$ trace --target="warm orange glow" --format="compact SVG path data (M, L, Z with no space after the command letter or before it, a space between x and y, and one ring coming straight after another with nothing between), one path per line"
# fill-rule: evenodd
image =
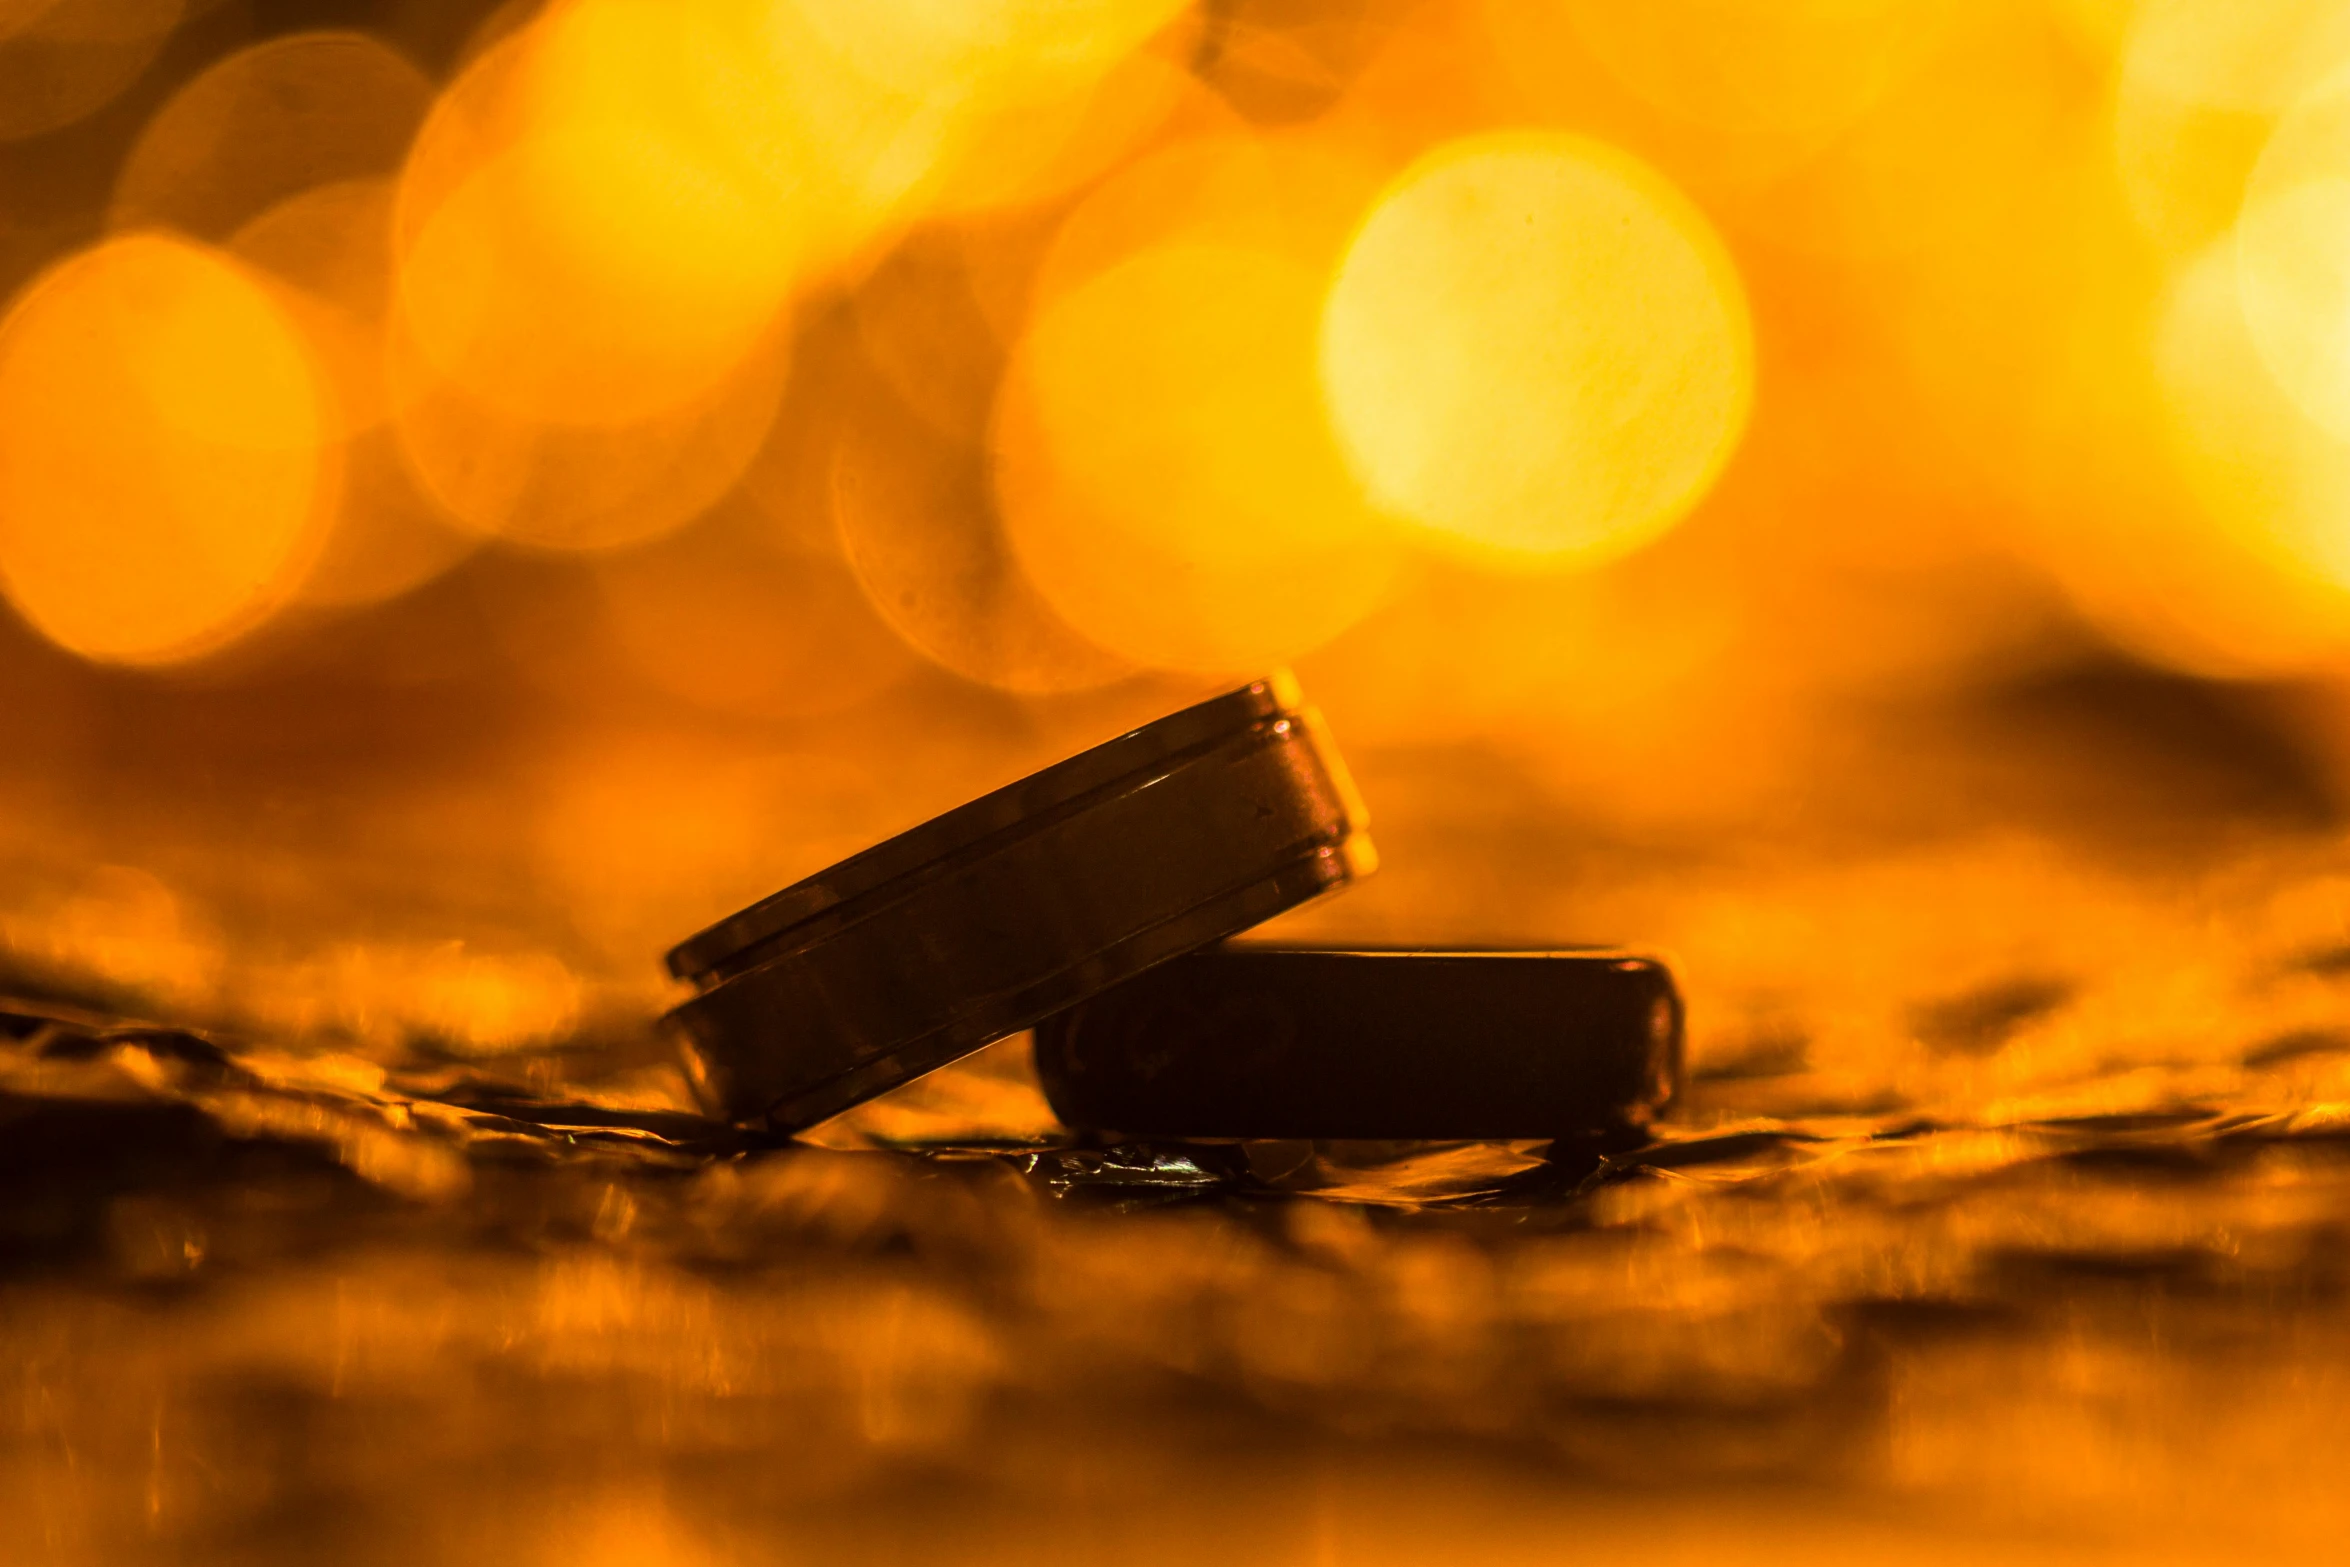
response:
M323 183L393 175L430 104L433 86L414 64L376 38L357 32L313 32L278 38L237 51L185 85L148 121L115 182L110 218L118 228L169 225L210 240L222 240L269 207Z
M635 668L671 699L722 712L770 718L801 717L838 711L868 700L911 668L914 660L875 616L850 573L835 559L774 554L737 539L700 534L605 559L598 570L604 602Z
M1267 250L1286 256L1309 271L1327 273L1383 180L1376 158L1339 134L1258 135L1210 104L1202 107L1203 125L1123 169L1062 218L1046 253L1036 261L1030 309L1066 294L1093 276L1146 250L1177 242Z
M992 107L1047 99L1062 83L1098 73L1135 48L1183 9L1180 0L987 0L947 8L911 0L786 0L849 68L882 88L915 99L958 94Z
M2350 325L2350 278L2339 262L2350 213L2339 195L2350 172L2350 99L2339 70L2350 35L2331 8L2289 5L2252 13L2181 4L2150 8L2133 31L2115 140L2116 165L2136 219L2171 258L2150 340L2165 440L2180 478L2180 500L2141 522L2138 549L2080 554L2065 567L2083 600L2119 636L2170 664L2231 674L2269 674L2338 660L2350 634L2350 443L2350 388L2338 352Z
M1324 420L1312 373L1312 338L1322 278L1277 252L1233 246L1171 244L1118 263L1044 308L1020 347L999 425L999 494L1013 543L1031 579L1056 611L1086 637L1137 660L1178 667L1237 669L1295 654L1324 640L1362 613L1385 573L1386 543L1348 476Z
M721 498L741 478L768 433L788 364L774 344L754 353L700 399L643 419L619 425L540 423L474 397L432 374L404 340L393 340L390 374L399 442L416 481L453 522L466 529L552 550L597 550L645 541L680 527Z
M792 289L862 241L933 161L923 141L907 167L871 148L843 162L826 154L824 135L862 124L853 81L830 77L812 99L792 87L813 65L795 52L785 13L714 0L679 9L615 0L580 0L492 46L449 90L419 139L404 176L394 234L398 281L390 366L402 445L424 489L464 527L555 549L605 548L654 537L683 523L726 493L763 441L785 371L779 333Z
M1713 479L1741 432L1752 391L1752 349L1738 277L1701 216L1652 170L1594 142L1560 136L1520 134L1450 144L1408 170L1374 207L1339 268L1321 325L1320 359L1324 390L1349 458L1375 504L1456 540L1532 561L1592 561L1636 547L1679 519Z
M2338 73L2317 85L2281 119L2250 176L2236 230L2237 275L2244 314L2264 367L2303 415L2337 436L2350 437L2350 74Z
M1675 115L1724 132L1772 137L1794 145L1819 145L1855 121L1902 83L1950 20L1951 0L1672 0L1659 4L1621 7L1602 0L1569 0L1564 8L1580 41L1635 92Z
M164 996L181 1005L201 1007L215 999L226 959L221 938L200 909L192 908L153 873L125 865L95 866L52 903L29 916L0 920L0 946L35 953L59 971Z
M385 179L358 179L325 183L277 202L236 232L228 248L282 283L279 300L300 327L334 388L341 443L339 504L331 528L298 593L311 603L346 606L379 602L410 590L459 562L479 544L482 535L454 526L417 485L390 428L384 337L390 300L393 188Z
M1202 97L1198 84L1180 66L1178 45L1189 38L1181 32L1175 40L1132 53L1100 73L1062 84L1044 100L976 117L960 144L943 163L943 172L924 205L933 214L967 213L1022 206L1064 197L1114 169L1122 159L1132 156L1154 130Z
M1375 603L1393 568L1395 544L1339 458L1314 378L1314 331L1330 263L1372 183L1357 159L1308 137L1262 139L1229 131L1181 139L1096 190L1066 218L1036 269L1027 321L997 401L994 426L996 497L1017 560L1053 613L1093 644L1147 665L1226 671L1282 659L1327 640Z
M2158 584L2135 593L2137 633L2175 661L2230 672L2259 672L2288 667L2350 647L2350 601L2340 590L2350 583L2350 444L2304 416L2267 371L2243 293L2239 251L2222 240L2181 270L2173 284L2156 333L2155 354L2182 472L2199 507L2185 537L2161 537L2155 557L2106 574L2117 586L2152 573Z
M295 325L260 283L219 253L160 236L139 235L105 243L58 266L19 301L0 330L0 578L17 608L55 642L94 658L145 663L182 658L219 644L264 617L291 588L311 547L331 476L320 450L335 425L328 392Z
M1153 1563L2336 1561L2343 1553L2350 1065L2350 0L0 0L0 1562L939 1563L1069 1557ZM1688 1001L1690 1083L1650 1145L1151 1140L1061 1127L1016 1035L781 1145L703 1120L659 1015L679 999L659 955L687 932L964 802L1291 658L1379 824L1381 874L1260 934L1341 945L1626 942L1670 956ZM1057 867L953 937L1028 942L1084 927L1098 879ZM1279 1041L1272 1017L1205 1018L1204 1045ZM926 927L898 955L951 967Z
M380 425L388 415L383 369L383 333L390 292L391 186L381 179L336 180L297 192L259 212L230 235L226 249L285 285L280 297L302 325L335 388L341 432L352 435Z
M0 0L0 142L30 138L80 121L118 96L148 67L187 13L186 0Z
M1082 0L1059 4L1007 0L943 7L912 0L786 0L777 7L806 28L810 43L854 87L835 101L845 107L859 90L871 96L859 118L893 123L900 150L926 162L909 188L948 208L969 209L1049 196L1098 171L1184 94L1180 74L1168 59L1138 55L1139 48L1185 10L1181 0ZM837 107L822 120L825 148L836 162L843 148Z
M707 314L690 308L696 285L690 262L671 276L628 277L625 258L581 235L566 235L558 248L529 231L531 202L540 177L569 168L583 171L598 162L595 141L541 144L530 163L499 161L473 177L430 217L402 258L402 325L427 365L473 395L515 416L548 422L615 425L673 410L707 391L738 363L779 302L771 288L750 286L722 291ZM727 257L732 239L721 219L689 255ZM638 164L648 186L691 185L688 171ZM622 228L639 234L659 230L651 214L638 214Z
M91 183L112 222L181 228L255 268L322 381L320 463L339 483L297 596L345 612L398 599L499 540L553 553L614 551L610 625L647 689L680 690L653 540L692 554L738 491L811 578L851 581L896 642L965 678L1014 692L1091 691L1155 669L1223 669L1318 648L1393 735L1437 719L1397 669L1445 667L1487 726L1553 719L1645 747L1627 692L1771 729L1824 688L1952 678L2031 639L2047 605L2156 662L2225 673L2331 670L2336 659L2340 281L2331 272L2341 20L2327 5L2035 0L1981 9L1935 0L1678 0L1647 10L1495 0L1467 8L1179 7L1166 0L934 7L811 0L569 0L500 14L434 83L416 62L450 59L450 31L314 32L195 50L101 173L9 168L11 256L72 227L59 190ZM745 570L740 621L798 615L790 576ZM24 0L0 15L12 44L63 26L61 9ZM857 667L903 669L899 648L841 632ZM1472 199L1543 222L1480 226L1444 208ZM727 712L791 710L781 688L707 700ZM1601 696L1544 669L1625 667ZM1601 791L1629 796L1658 751L1642 750ZM1556 590L1500 581L1530 566L1572 570ZM1845 581L1905 584L1835 612ZM1745 315L1763 323L1759 395Z
M224 248L267 297L259 349L214 344L222 365L269 364L289 323L322 394L313 466L337 482L327 525L307 524L297 598L348 613L398 600L481 551L611 552L602 619L642 699L695 686L675 652L728 625L817 623L791 570L744 567L735 611L669 632L690 594L650 588L747 501L778 551L867 602L838 634L864 701L896 701L907 652L1007 693L1114 692L1158 669L1218 669L1314 650L1372 727L1400 741L1440 721L1438 688L1481 725L1564 724L1558 775L1615 810L1698 809L1697 794L1640 784L1696 715L1741 714L1759 754L1788 746L1818 693L1962 680L2062 630L2194 672L2332 678L2341 658L2341 323L2342 19L2331 5L2040 0L1983 8L1932 0L1677 0L1649 9L1494 0L1467 7L1177 6L1166 0L934 7L813 0L568 0L503 12L464 50L448 27L240 38L216 7L114 130L97 121L6 166L5 254L27 279L93 225L165 225ZM0 75L41 51L50 116L100 56L148 59L180 8L19 2L0 10ZM713 711L789 715L783 684L699 699ZM1496 230L1439 210L1470 198L1544 220Z
M985 450L977 440L942 434L878 386L856 389L837 433L828 478L831 513L843 551L876 612L912 646L943 666L974 680L1015 691L1043 692L1099 686L1133 672L1134 666L1078 634L1045 602L1013 556L989 485Z
M1745 184L1743 219L1777 246L1807 254L1866 259L1965 250L2008 213L2063 147L2062 106L2072 78L2058 40L2043 18L2002 6L1952 6L1899 91L1888 94L1811 156ZM1972 127L1968 134L1952 134L1952 126Z
M2246 177L2275 118L2350 56L2350 17L2328 0L2276 0L2253 6L2221 0L2149 0L2138 8L2127 36L2115 99L2113 129L2117 166L2135 215L2149 234L2173 249L2192 250L2225 228L2234 215Z
M549 423L614 425L665 414L709 393L762 338L794 286L855 250L962 155L965 137L1052 98L1086 102L1096 81L1166 19L1164 2L949 17L916 8L755 6L734 0L661 7L638 0L575 0L486 53L452 89L421 139L401 199L402 324L425 364L471 397L514 416ZM964 200L1005 199L1023 187L1007 168L1024 160L999 146L969 169ZM1054 162L1051 136L1033 161Z
M577 424L619 424L670 411L705 393L739 363L782 304L791 239L739 178L730 179L679 125L691 106L661 96L658 74L644 93L637 67L673 65L689 44L719 45L657 24L648 8L613 2L564 11L558 24L518 35L484 55L453 88L421 136L402 188L398 229L401 325L425 365L468 395L522 419Z
M849 301L837 354L811 365L811 375L844 383L837 402L846 417L864 409L866 383L877 378L896 402L938 435L969 440L983 429L1022 312L1030 273L1046 238L1033 225L941 224L909 236L886 262L861 277Z

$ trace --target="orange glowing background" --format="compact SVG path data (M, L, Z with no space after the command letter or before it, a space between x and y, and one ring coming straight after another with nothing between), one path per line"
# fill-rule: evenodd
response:
M1594 845L1811 843L1857 832L1883 853L1966 819L1948 774L1922 776L1915 723L1976 767L1953 716L2017 680L2095 668L2290 709L2290 746L2333 779L2350 632L2350 28L2336 6L2175 0L1678 0L1660 5L1122 0L704 0L258 8L229 0L14 0L0 18L0 547L10 855L26 920L85 897L92 864L148 878L221 945L207 1005L282 1008L347 947L508 952L483 1017L657 1007L647 954L736 901L1111 729L1271 663L1295 663L1405 835L1505 816ZM1382 931L1559 924L1542 888L1460 865L1458 844L1403 858L1351 916ZM2050 783L1988 807L1965 830L2066 834L2101 815ZM1488 757L1480 804L1408 759Z
M644 956L734 901L1124 723L1268 664L1294 662L1372 778L1390 831L1490 815L1531 789L1590 843L1806 841L1873 819L1900 841L1949 816L1889 712L1948 716L2006 681L2093 666L2287 703L2296 747L2332 778L2350 620L2350 30L2336 5L2171 0L1683 0L1634 8L1572 0L1068 0L693 0L258 8L241 0L16 0L0 8L0 658L18 758L4 778L24 918L84 896L87 864L152 878L235 952L205 995L232 1011L387 934L526 953L625 1013L658 1004ZM1446 849L1356 910L1384 930L1472 901ZM1408 756L1493 757L1486 806L1419 792ZM1538 890L1516 889L1469 922L1530 931L1552 921Z
M1589 1409L1711 1387L1739 1417L1799 1405L1833 1430L1829 1301L1925 1298L1953 1257L2219 1255L2264 1289L2343 1234L2331 1165L2295 1145L2204 1208L2058 1171L2024 1197L1962 1184L2062 1141L2047 1119L2237 1110L2339 1139L2350 1060L2350 2L2303 0L0 0L0 980L266 1042L284 1082L364 1095L418 1062L652 1113L681 1109L657 954L728 910L985 790L1276 663L1295 666L1369 798L1384 870L1289 933L1407 941L1625 941L1672 956L1690 1001L1693 1088L1672 1131L1788 1134L1825 1173L1766 1211L1719 1171L1613 1188L1522 1252L1375 1229L1343 1159L1296 1154L1286 1230L1055 1228L1021 1187L825 1155L699 1170L685 1194L613 1177L565 1221L605 1249L417 1288L405 1253L285 1285L271 1325L219 1318L218 1343L396 1404L463 1343L726 1401L762 1378L853 1423L840 1465L987 1448L986 1398L1037 1387L1018 1345L1080 1345L1063 1377L1230 1373L1277 1414L1388 1379L1405 1427L1499 1441L1523 1323L1551 1324ZM2081 1519L2230 1540L2251 1513L2322 1560L2340 1544L2341 1322L2309 1317L2242 1377L2190 1302L2159 1333L2125 1310L2032 1342L1870 1362L1891 1434L1814 1472L1895 1500L1838 1527L1835 1559L1882 1560L1919 1545L1885 1520L1920 1494L1964 1522L1993 1497L2058 1561ZM91 1403L119 1453L0 1463L0 1496L87 1467L178 1529L230 1482L155 1395ZM641 1475L513 1525L477 1496L481 1535L568 1562L734 1561ZM1043 1113L1000 1053L871 1107L833 1145ZM891 1270L904 1214L924 1244L1022 1256L1026 1340ZM856 1287L811 1284L782 1318L713 1282L767 1226L860 1246ZM1443 1560L1487 1480L1414 1470L1434 1504L1355 1531L1349 1560ZM336 1133L363 1179L447 1220L471 1166L376 1130ZM1181 1438L1133 1507L1225 1551ZM1675 1522L1690 1560L1805 1511L1782 1495ZM1633 1551L1651 1522L1610 1490L1539 1515ZM134 1277L180 1279L203 1249L133 1202ZM1299 1560L1340 1560L1315 1478L1281 1470ZM1881 1196L1895 1178L1956 1197L1932 1246ZM1071 1426L1050 1450L1113 1471L1127 1435ZM53 1301L23 1320L68 1345L88 1314ZM1777 1439L1742 1424L1725 1474Z

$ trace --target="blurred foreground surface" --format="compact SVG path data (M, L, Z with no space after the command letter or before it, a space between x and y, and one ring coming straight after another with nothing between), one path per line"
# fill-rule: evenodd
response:
M1 1018L5 1550L12 1561L693 1563L1007 1561L1054 1549L1140 1562L1572 1561L1615 1549L1663 1560L2328 1558L2338 1546L2350 1344L2343 1243L2350 1224L2350 871L2315 785L2297 793L2231 748L2164 741L2140 694L2125 758L2001 738L2012 822L1996 834L1891 830L1843 847L1626 844L1502 815L1516 785L1490 757L1364 755L1394 872L1298 928L1473 936L1506 919L1593 936L1634 929L1679 953L1692 1002L1694 1083L1654 1145L1602 1160L1536 1145L1083 1145L1051 1125L1015 1040L787 1146L756 1147L693 1116L645 1011L586 1003L568 1035L521 1049L434 1033L420 1008L449 976L416 959L409 1018L386 1032L252 1006L211 1038L86 1010L142 1010L16 929L15 1000ZM118 872L48 928L124 931L168 893ZM1466 828L1441 806L1475 778Z
M0 1024L0 1560L74 1564L1014 1562L1049 1552L1130 1562L2338 1558L2350 1364L2350 547L2349 7L2336 0L997 0L0 0ZM1691 1002L1693 1085L1654 1147L1599 1163L1535 1147L1079 1146L1049 1123L1014 1042L790 1147L752 1147L695 1117L661 1040L659 952L732 908L1061 756L1286 660L1325 711L1371 805L1384 872L1283 933L1346 940L1624 943L1672 958Z

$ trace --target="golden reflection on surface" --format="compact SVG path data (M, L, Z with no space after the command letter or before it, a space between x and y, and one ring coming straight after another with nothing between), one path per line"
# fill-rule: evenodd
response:
M0 1559L66 1563L1034 1561L1040 1551L1138 1562L2331 1560L2340 1550L2350 1109L2350 220L2349 11L2330 0L1226 1L574 0L369 5L0 0L0 1518ZM1690 1084L1648 1146L1132 1142L1059 1128L1015 1038L777 1147L703 1120L655 1018L675 1000L656 955L731 908L1275 660L1295 660L1380 821L1381 875L1283 926L1301 940L1632 944L1669 957L1690 1001Z

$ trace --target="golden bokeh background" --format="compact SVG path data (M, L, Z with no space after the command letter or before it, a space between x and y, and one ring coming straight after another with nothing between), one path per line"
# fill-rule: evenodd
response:
M0 0L0 993L39 985L337 1060L497 1062L660 1106L684 1092L654 1035L665 946L755 896L1080 747L1279 663L1297 669L1369 797L1385 869L1292 931L1391 940L1622 941L1666 950L1690 992L1697 1116L2137 1114L2188 1096L2350 1100L2350 1052L2336 1020L2350 912L2350 4L2295 0ZM668 1560L666 1503L614 1493L572 1561ZM2113 1465L2105 1498L2160 1492L2107 1448L2033 1427L2016 1448ZM1964 1466L1957 1427L1933 1427L1903 1462Z
M1383 882L1311 919L1362 934L1664 940L1689 952L1765 851L1835 866L1981 838L2190 869L2211 835L2301 833L2337 818L2350 615L2350 27L2336 6L2163 0L1686 0L1635 9L1570 0L1067 0L693 0L482 4L19 1L0 13L0 258L0 688L11 738L0 773L13 920L44 930L119 874L164 900L152 962L128 933L73 963L225 1018L340 1006L308 994L337 952L453 953L451 975L544 973L547 1033L664 1004L650 955L734 903L1101 735L1270 664L1294 663L1363 772L1393 852ZM1768 965L1734 944L1693 976L1714 1017L1768 1009ZM1718 895L1642 893L1677 854L1716 867Z

